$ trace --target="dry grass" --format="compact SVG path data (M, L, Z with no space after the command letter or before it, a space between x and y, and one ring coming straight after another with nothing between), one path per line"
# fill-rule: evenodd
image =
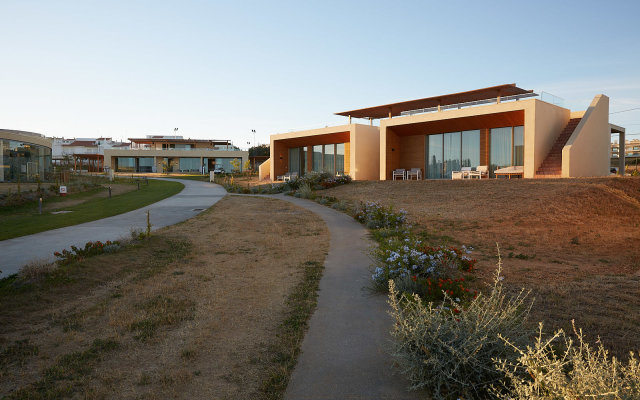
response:
M228 197L196 218L158 232L147 242L117 253L92 258L68 273L66 278L43 283L41 287L16 288L13 296L0 296L0 353L12 355L0 359L0 397L11 394L23 396L39 394L44 386L58 390L69 388L75 396L95 398L187 398L242 399L267 397L260 389L274 365L274 349L279 341L276 335L287 311L286 298L303 278L304 263L323 261L328 247L328 230L312 213L282 201L262 198ZM68 360L87 359L87 368L80 369ZM95 339L109 340L96 345Z
M599 335L607 346L620 356L630 350L640 350L640 256L640 178L593 178L588 179L536 180L432 181L412 181L360 182L327 190L324 194L351 201L379 200L386 205L407 209L411 221L429 233L435 243L447 242L471 245L475 248L481 277L488 278L495 267L496 257L496 243L499 243L504 261L504 274L509 285L532 287L537 298L531 319L545 321L545 326L569 328L572 317L592 338Z

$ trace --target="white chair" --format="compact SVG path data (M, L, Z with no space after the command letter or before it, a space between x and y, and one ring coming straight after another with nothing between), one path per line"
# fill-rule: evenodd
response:
M291 179L291 174L290 172L286 172L283 177L283 181L290 181Z
M471 179L475 178L480 179L485 178L489 178L489 171L488 166L478 166L475 171L471 171L469 176Z
M406 173L405 169L395 169L392 174L392 178L394 181L398 177L403 179L401 180L405 180L406 178Z
M411 170L406 172L406 179L411 180L414 176L416 179L417 180L421 180L422 178L421 169L419 168L412 168Z

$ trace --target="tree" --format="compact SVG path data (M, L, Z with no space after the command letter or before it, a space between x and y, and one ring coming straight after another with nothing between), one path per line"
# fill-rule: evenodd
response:
M232 167L232 172L239 172L241 164L240 159L234 158L230 163Z
M254 146L249 148L249 157L258 156L269 156L270 154L270 149L269 145L265 144L261 144L263 145Z

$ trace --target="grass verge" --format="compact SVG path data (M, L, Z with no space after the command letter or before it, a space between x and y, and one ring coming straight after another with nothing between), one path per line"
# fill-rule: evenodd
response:
M182 183L169 181L149 180L149 185L141 184L140 189L108 198L101 198L91 199L81 204L63 208L70 213L56 214L48 213L38 214L32 207L14 210L11 214L0 213L0 241L13 238L96 220L120 214L137 209L179 193L184 187ZM91 195L82 193L77 196L87 196Z
M274 356L272 361L275 365L271 369L269 375L262 383L261 390L267 399L282 399L292 372L296 364L301 344L308 326L308 321L316 307L318 294L317 293L319 284L324 268L322 263L311 261L303 263L304 273L303 280L297 285L287 299L286 304L288 308L286 318L279 327L277 335L280 340L272 346L270 350Z

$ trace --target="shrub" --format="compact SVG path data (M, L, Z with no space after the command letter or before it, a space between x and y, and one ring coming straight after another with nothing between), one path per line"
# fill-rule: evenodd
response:
M314 199L315 195L313 191L308 183L304 183L306 184L301 185L297 191L296 190L296 194L299 194L301 198L310 199Z
M80 260L107 252L113 252L120 247L120 243L117 241L107 241L103 244L100 240L95 242L87 242L83 248L79 248L75 246L71 246L71 250L64 249L62 252L55 252L54 255L57 259L58 265L67 265L75 261L80 261Z
M497 397L507 399L583 399L587 398L608 399L640 399L640 363L632 352L626 365L621 363L614 357L610 358L602 343L598 342L598 347L594 349L584 341L583 333L573 328L578 341L574 343L562 330L557 331L551 338L544 340L542 330L543 326L541 322L539 332L533 347L529 346L525 348L512 343L508 338L502 339L520 355L515 363L502 359L496 363L497 370L503 373L513 386L506 390L493 390ZM560 347L556 344L560 340ZM559 347L565 350L558 351Z
M486 399L490 385L500 386L504 375L494 367L492 359L502 359L513 363L518 355L511 347L498 337L499 332L517 347L527 343L530 332L523 326L532 305L527 302L528 292L521 291L517 296L508 298L503 292L500 261L489 295L480 294L464 308L447 294L442 304L437 306L432 302L425 304L417 294L410 295L398 293L393 280L389 280L389 302L395 323L391 332L393 339L392 355L401 371L410 381L410 389L424 388L430 390L435 399L445 399L462 397L466 399Z
M395 228L399 228L407 222L407 212L401 209L401 210L397 212L393 211L392 207L385 207L376 202L367 202L365 203L361 203L358 209L355 213L354 218L365 225L368 229Z
M350 204L347 201L343 200L339 200L333 203L332 203L331 207L336 210L343 212L349 212L351 207L350 208Z

